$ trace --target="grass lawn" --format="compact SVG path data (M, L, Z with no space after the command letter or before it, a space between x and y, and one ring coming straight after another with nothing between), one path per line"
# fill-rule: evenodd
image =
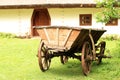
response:
M59 58L56 58L52 59L51 65L49 70L45 72L41 72L38 65L38 61L36 56L39 43L39 40L37 39L0 39L0 80L120 80L120 45L120 41L106 41L107 43L107 47L105 47L111 51L112 58L110 59L104 59L102 64L100 65L96 65L96 62L93 62L92 66L92 70L90 74L87 77L82 74L81 63L81 62L75 59L70 59L69 62L64 65L61 64Z

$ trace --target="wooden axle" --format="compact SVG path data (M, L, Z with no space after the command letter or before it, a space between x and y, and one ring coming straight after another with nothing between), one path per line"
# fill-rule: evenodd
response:
M96 54L96 57L107 58L111 58L111 56L107 56L103 54L99 55L101 54Z

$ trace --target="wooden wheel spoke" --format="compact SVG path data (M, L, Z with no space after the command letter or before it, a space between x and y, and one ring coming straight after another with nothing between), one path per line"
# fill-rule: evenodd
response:
M41 56L41 58L45 58L45 56Z
M85 61L92 61L92 56L91 55L87 55Z
M103 59L105 48L106 44L107 43L103 41L98 44L99 51L98 56L99 54L98 59L97 65L98 63L99 65L102 61L102 57Z
M39 66L42 72L43 70L43 72L49 69L50 63L50 59L48 59L48 52L46 46L45 48L45 44L41 41L38 53L38 58Z
M89 73L91 69L92 57L93 57L91 47L89 43L90 42L86 42L83 44L82 53L81 59L82 61L82 68L84 75L88 75L88 73Z
M65 64L68 60L68 56L60 56L60 60L62 64Z
M43 67L46 68L47 68L47 60L44 58L42 61Z
M44 54L46 51L45 46L44 48L43 46L41 50Z

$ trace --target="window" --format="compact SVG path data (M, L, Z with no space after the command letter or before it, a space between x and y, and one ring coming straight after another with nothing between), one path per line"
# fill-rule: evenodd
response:
M106 26L117 26L118 24L118 19L111 19L107 24L106 22Z
M92 15L90 14L80 14L79 18L80 20L80 26L91 26L92 24Z

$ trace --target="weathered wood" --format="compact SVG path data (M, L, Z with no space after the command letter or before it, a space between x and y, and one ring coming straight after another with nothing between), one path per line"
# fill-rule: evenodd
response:
M96 4L81 4L83 3L79 4L81 3L75 4L71 3L73 4L69 3L71 4L67 3L61 4L62 3L58 4L29 4L21 5L23 4L19 5L21 4L17 5L0 5L0 9L17 9L28 8L26 9L33 8L37 9L40 8L38 9L43 8L90 8L88 7L92 8L95 8L96 6Z
M64 42L64 46L65 46L68 40L68 38L69 38L72 31L72 30L71 28Z
M33 8L32 9L34 8L37 9L43 8L41 9L48 8L96 8L96 4L92 3L94 4L90 3L86 4L80 3L65 3L61 4L61 3L52 4L48 3L46 4L42 3L44 4L23 4L13 5L15 4L11 5L0 5L0 9L26 9L24 8L29 9ZM113 6L118 7L120 6L116 4Z
M84 40L85 42L88 35L88 31L86 30L80 30L80 33L79 34L71 46L70 52L74 52L72 53L77 52L81 52L82 46L84 42Z
M44 44L42 40L38 51L39 64L42 71L44 71L48 69L52 58L57 57L61 57L60 60L63 62L61 63L65 63L66 60L63 57L64 55L68 61L69 56L71 58L75 58L81 61L82 65L82 69L84 74L86 75L90 72L92 61L96 60L98 59L98 63L101 63L103 57L104 58L111 58L108 56L106 56L102 53L104 53L106 43L105 42L101 42L97 45L95 45L98 40L101 36L106 30L102 30L86 29L76 28L60 27L45 27L41 28L41 26L38 31L39 31L40 35L43 36L45 36L41 38L47 37L44 39L50 43L46 45ZM99 50L99 54L97 54L97 49ZM45 68L44 66L45 64ZM40 54L41 53L43 54ZM96 58L97 56L97 59Z
M50 39L47 31L45 27L44 30L44 31L48 41L48 43L50 43Z
M93 52L92 50L93 54L93 58L95 61L96 57L95 44L93 38L91 34L91 30L89 30L89 35L92 45Z
M41 32L37 32L39 33L41 38L44 38L45 42L45 44L50 45L51 45L52 48L57 47L55 48L62 46L66 47L66 48L71 50L69 51L73 53L76 52L81 52L82 46L85 41L86 41L90 42L90 45L92 45L91 42L91 40L89 36L89 29L80 28L76 27L72 28L74 27L57 26L49 26L51 27L47 26L40 26L42 27L38 27L37 30ZM92 29L91 32L92 37L93 37L94 43L95 45L97 41L100 37L105 31L105 30Z
M57 44L59 47L59 28L57 28L57 38L56 36L57 40Z

